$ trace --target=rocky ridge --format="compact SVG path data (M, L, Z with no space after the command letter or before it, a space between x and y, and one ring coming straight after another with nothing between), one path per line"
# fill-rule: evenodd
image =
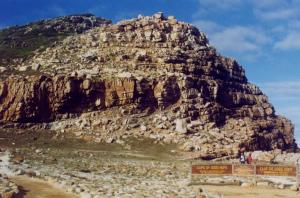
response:
M111 21L100 18L95 16L91 14L80 14L76 15L73 15L44 20L27 24L28 25L16 26L7 28L0 30L0 72L1 76L0 79L4 75L15 72L14 70L15 66L21 65L21 62L31 57L35 50L39 50L35 53L39 53L45 49L45 48L53 46L55 43L69 36L76 34L80 34L96 27L104 25L111 24Z
M165 17L161 12L149 17L139 16L138 18L113 24L107 24L79 35L70 36L55 45L35 54L16 68L22 73L11 75L0 83L0 120L4 123L12 122L19 123L46 123L42 126L62 133L71 132L84 139L97 142L120 142L129 137L148 137L163 142L180 144L184 151L197 151L200 157L208 159L228 155L235 155L241 147L251 150L293 150L297 147L293 137L294 125L284 117L276 115L273 107L258 87L248 82L244 70L235 60L221 56L209 43L205 35L192 25L177 21L173 16ZM28 75L28 71L35 71L34 75Z

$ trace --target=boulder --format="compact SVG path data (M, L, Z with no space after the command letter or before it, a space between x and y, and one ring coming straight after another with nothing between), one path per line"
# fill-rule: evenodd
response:
M31 69L35 71L38 71L40 69L41 65L39 64L35 64L31 66Z
M8 70L7 69L6 67L5 67L0 67L0 73L2 73Z
M252 183L243 182L241 185L241 187L250 188L250 187L254 187L254 184Z
M163 12L159 12L157 13L156 13L153 15L155 19L164 19L165 18Z
M184 134L188 132L187 129L187 124L186 119L176 119L175 122L176 126L175 131L180 133Z
M27 71L29 67L27 66L22 66L17 69L22 72Z

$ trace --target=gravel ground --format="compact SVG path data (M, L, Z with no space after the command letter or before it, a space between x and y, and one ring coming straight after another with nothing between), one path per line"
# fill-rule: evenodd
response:
M18 143L4 149L0 153L0 174L7 174L11 176L22 175L18 180L14 179L10 182L2 176L0 177L6 182L0 182L0 189L7 191L9 189L16 190L16 183L28 189L37 197L42 190L34 190L49 188L48 193L62 193L61 189L65 192L74 193L83 198L114 197L184 197L206 198L209 197L215 198L226 197L235 197L234 191L246 194L244 198L251 197L258 198L257 194L247 193L253 190L256 192L256 188L245 188L223 186L231 183L240 184L246 184L243 186L251 186L251 179L239 179L231 177L206 178L205 181L215 182L216 185L209 187L197 185L190 185L190 162L183 159L174 149L174 145L169 145L153 144L153 142L143 141L132 142L121 146L118 144L88 144L71 140L52 140L47 137L43 139L36 138L31 142ZM278 190L269 189L257 191L263 193L270 193L282 197ZM281 190L286 193L288 197L299 196L299 192L294 192L290 190ZM28 177L33 177L39 180L29 180ZM269 182L268 188L275 186ZM67 197L71 194L63 194ZM41 183L42 180L48 183ZM38 188L34 188L35 184Z

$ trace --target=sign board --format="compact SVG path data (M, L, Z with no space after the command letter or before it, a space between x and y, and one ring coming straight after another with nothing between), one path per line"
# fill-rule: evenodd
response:
M210 175L231 175L232 173L232 165L224 164L217 165L217 164L212 165L206 164L208 165L192 165L192 174Z
M254 165L232 164L192 164L192 168L191 172L192 174L209 175L237 175L244 176L242 175L249 176L259 175L270 176L289 176L296 177L297 175L297 170L296 166L291 166L269 165Z
M264 165L257 165L256 168L256 173L257 175L274 176L297 176L296 167L294 166L282 166Z
M252 165L234 165L233 168L233 174L235 175L239 175L243 176L246 175L244 176L250 175L254 175L255 173L255 167Z

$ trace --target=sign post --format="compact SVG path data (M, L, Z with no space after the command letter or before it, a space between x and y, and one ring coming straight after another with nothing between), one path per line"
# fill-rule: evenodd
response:
M190 168L191 167L189 176L190 178L189 177L190 182L189 182L191 186L193 180L193 176L192 169L193 164L191 160L190 164Z
M230 164L198 164L196 165L192 165L192 174L209 175L232 175L232 165Z
M268 176L285 176L296 177L297 175L296 167L294 166L286 166L268 165L257 165L256 168L256 173L257 175Z
M255 169L253 165L236 164L235 164L233 167L233 174L239 176L250 176L254 175L255 171Z
M247 165L243 164L228 164L230 163L225 164L219 163L221 164L213 163L201 163L195 164L191 162L191 168L189 178L190 176L190 183L194 182L193 181L193 175L208 176L214 176L212 175L219 176L225 175L236 176L250 176L254 178L254 182L257 183L257 176L275 176L296 177L296 184L299 188L300 182L300 175L299 162L295 165L269 165L271 164L265 165L255 164L251 165L251 164Z
M254 182L255 186L257 182L257 178L256 171L257 173L256 165L255 163L254 166Z
M296 184L298 188L299 186L299 181L300 183L299 179L300 175L299 168L299 160L298 158L296 165Z

